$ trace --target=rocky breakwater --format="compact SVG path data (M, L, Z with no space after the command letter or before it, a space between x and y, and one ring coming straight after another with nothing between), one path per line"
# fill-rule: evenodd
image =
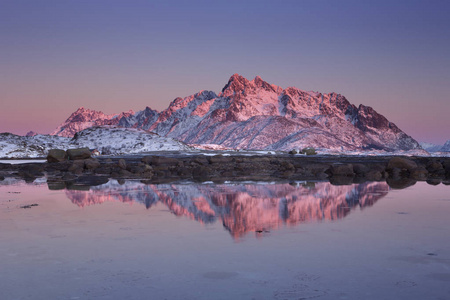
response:
M287 154L275 155L190 155L164 156L160 155L144 156L134 156L126 158L92 158L88 149L82 149L60 150L50 151L46 163L38 164L0 164L0 179L9 176L19 177L31 182L40 177L46 176L50 188L60 188L83 189L87 186L105 183L111 178L122 179L139 179L149 183L160 183L184 180L197 181L212 181L216 182L249 180L254 181L276 181L329 180L332 184L341 185L371 181L385 181L393 188L403 188L411 185L418 181L426 181L430 184L450 184L450 158L446 157L355 156L343 156L291 155Z

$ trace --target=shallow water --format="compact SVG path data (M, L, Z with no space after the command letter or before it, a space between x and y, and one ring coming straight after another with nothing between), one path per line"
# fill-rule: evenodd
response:
M48 161L45 159L11 159L1 160L0 158L0 163L11 164L17 164L34 163L44 163Z
M132 180L122 185L115 181L85 190L49 190L45 182L31 184L3 181L0 185L0 279L1 299L313 299L447 299L450 294L450 186L432 186L422 182L403 190L392 190L384 183L369 183L346 186L334 186L326 182L285 184L278 183L176 184L146 185Z

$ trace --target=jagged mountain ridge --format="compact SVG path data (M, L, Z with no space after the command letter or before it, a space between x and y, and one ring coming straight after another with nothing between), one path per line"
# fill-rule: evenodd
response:
M83 130L93 126L110 125L117 125L122 118L127 117L131 117L135 115L134 111L123 112L119 114L115 114L107 115L100 111L91 110L81 107L71 114L67 120L55 129L50 135L56 135L68 137L72 137L76 133Z
M87 116L89 112L81 111L83 117L77 118L75 113L54 132L60 135L73 135L79 127L88 126L92 122L98 125L110 122L119 126L144 129L191 144L216 144L230 148L245 149L285 150L310 146L325 149L357 151L371 149L391 151L421 149L420 144L370 107L361 104L357 107L349 102L344 96L334 93L324 94L316 92L307 92L294 87L283 88L265 82L258 76L251 81L235 73L219 94L205 90L185 98L175 98L166 110L160 112L147 108L134 114L130 112L109 118L105 115L98 114L92 120ZM83 124L77 119L87 119Z

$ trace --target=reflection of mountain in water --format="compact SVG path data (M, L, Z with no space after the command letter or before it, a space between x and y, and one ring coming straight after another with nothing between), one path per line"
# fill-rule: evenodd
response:
M334 186L327 182L312 183L296 185L286 184L260 184L256 183L240 184L167 184L147 185L131 181L121 185L114 180L104 185L93 187L88 191L67 190L66 193L71 201L81 207L110 201L130 202L135 201L144 203L148 209L157 202L162 202L177 216L183 215L204 223L210 223L220 219L234 237L239 237L250 231L263 231L276 228L283 224L291 225L306 222L326 219L331 220L345 217L353 208L371 206L379 199L383 197L388 193L389 187L385 182L378 182L358 184L343 186Z

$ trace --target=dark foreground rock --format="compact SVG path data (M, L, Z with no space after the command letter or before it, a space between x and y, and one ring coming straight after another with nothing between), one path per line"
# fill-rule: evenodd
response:
M91 157L91 151L88 149L90 148L79 148L75 149L69 149L66 151L67 153L68 158L71 160L75 160L86 159Z
M23 178L28 182L34 181L37 177L46 176L50 189L69 188L79 188L85 185L93 185L104 183L108 178L125 179L140 179L155 183L167 182L183 180L198 181L212 181L217 182L247 180L269 181L278 180L298 181L305 180L328 180L333 184L339 185L369 181L385 181L393 188L403 188L411 185L418 181L425 181L433 185L450 181L450 157L406 157L372 156L368 157L340 156L271 155L237 156L219 155L209 156L205 155L139 156L120 158L80 158L87 156L88 148L72 153L67 151L70 157L78 159L38 164L22 164L18 165L0 164L0 178L11 176Z
M56 162L61 162L67 160L67 153L65 150L57 149L50 149L47 156L47 161L51 163Z

